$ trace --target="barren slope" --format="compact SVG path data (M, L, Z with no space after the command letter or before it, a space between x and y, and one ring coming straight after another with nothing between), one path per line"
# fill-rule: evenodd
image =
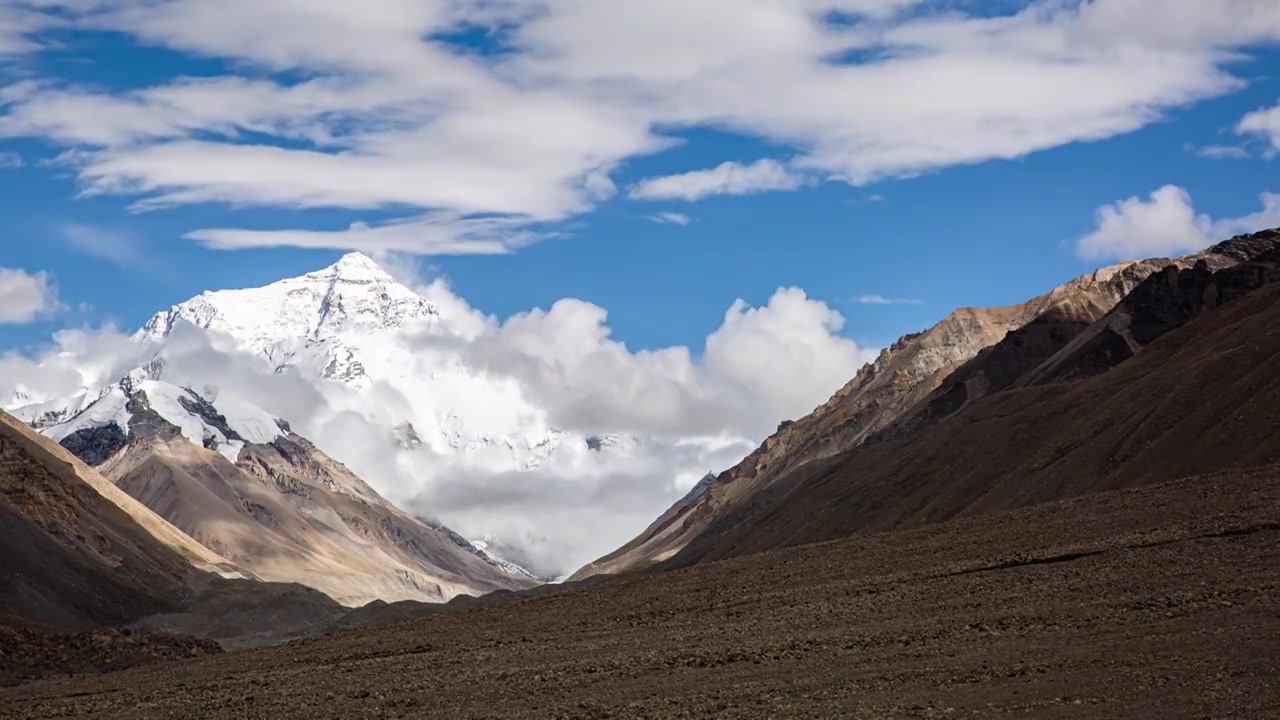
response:
M1133 718L1274 717L1280 714L1280 682L1273 650L1280 634L1280 485L1275 467L1099 495L921 528L795 548L649 576L629 576L553 594L265 649L0 692L0 718L349 718L353 717L560 718Z
M1151 275L1111 308L1097 304L1059 303L957 369L943 384L890 428L892 435L915 430L962 409L969 403L1009 387L1056 382L1101 373L1129 359L1150 342L1206 312L1280 279L1280 231L1266 231L1229 240Z
M107 478L203 547L230 560L256 578L272 582L301 583L320 590L347 606L358 606L375 600L444 602L458 595L527 587L533 580L512 577L446 528L433 527L395 508L341 463L335 462L272 415L239 398L207 390L209 396L152 378L161 365L130 372L83 411L42 431L97 467Z
M101 467L104 473L129 493L193 538L266 581L300 583L322 591L345 605L358 606L375 600L444 602L458 595L527 587L530 583L510 577L443 533L396 509L346 469L294 434L265 445L246 445L235 464L217 453L197 446L180 436L135 437L126 448Z
M0 571L0 613L29 619L66 629L83 629L99 625L127 623L150 613L176 609L192 593L188 586L197 572L192 565L230 570L229 563L187 538L51 441L4 413L0 413Z
M1272 285L1211 310L1144 347L1141 353L1103 374L1075 382L1018 388L981 398L958 413L917 431L867 444L833 461L808 465L798 481L779 492L763 494L722 518L672 561L685 564L874 531L910 526L1090 493L1162 481L1188 474L1280 462L1280 312L1280 285ZM1185 286L1200 296L1202 285Z
M904 337L864 369L824 405L795 423L786 423L755 452L733 468L719 475L704 492L675 505L628 545L580 570L574 578L639 569L669 558L733 508L778 483L790 484L794 472L809 462L820 461L855 447L879 431L891 426L933 393L951 374L983 350L999 343L1009 334L1048 314L1058 317L1077 332L1110 310L1120 299L1150 275L1169 264L1182 261L1159 259L1113 266L1080 277L1023 304L1005 308L961 308L924 333ZM1234 260L1215 257L1215 264L1224 265Z

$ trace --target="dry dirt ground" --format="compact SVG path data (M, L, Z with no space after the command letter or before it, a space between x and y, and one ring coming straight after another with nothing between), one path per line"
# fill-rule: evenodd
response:
M1098 495L927 527L795 548L650 576L636 576L274 647L0 690L0 718L606 718L1278 718L1280 710L1280 469L1270 468Z

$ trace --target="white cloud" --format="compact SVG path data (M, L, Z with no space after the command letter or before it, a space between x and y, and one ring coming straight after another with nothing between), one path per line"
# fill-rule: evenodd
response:
M790 171L782 164L770 159L764 159L747 165L731 162L725 162L713 169L645 179L628 191L631 198L641 200L668 200L672 199L694 201L716 195L745 195L772 191L793 190L798 188L805 182L803 177Z
M605 309L574 299L561 300L547 310L535 310L515 316L471 342L465 354L470 364L519 379L540 406L548 408L555 425L576 430L693 436L718 435L726 432L761 440L782 419L795 419L823 402L876 354L837 334L844 322L841 315L798 289L780 289L764 307L754 308L739 300L727 311L722 326L707 338L701 363L690 348L678 347L633 352L611 337Z
M1237 132L1243 135L1251 135L1263 139L1271 145L1271 154L1280 151L1280 103L1270 109L1260 109L1248 114L1242 118L1236 128Z
M661 224L671 224L683 226L687 226L692 222L692 218L686 214L674 212L662 212L649 216L650 219Z
M731 381L764 400L763 407L772 409L767 420L794 419L810 412L853 376L850 372L875 359L879 351L869 351L838 335L845 321L840 314L823 303L809 298L799 288L779 289L764 308L752 308L740 300L727 312L722 326L707 339L705 359L707 367L717 376ZM766 421L760 417L760 430L765 430Z
M417 282L414 262L402 257L392 267L438 307L446 327L401 339L418 373L429 374L459 363L473 369L487 386L514 385L528 406L510 418L516 438L533 426L583 433L622 433L639 437L641 444L608 454L570 448L544 467L516 472L488 468L472 453L435 455L425 450L407 454L398 449L386 425L371 420L368 412L396 414L422 403L381 384L357 392L338 385L319 387L260 359L228 351L224 342L186 325L164 347L165 379L198 388L212 387L253 399L363 476L391 501L415 512L438 518L470 537L491 533L520 546L545 572L568 572L625 543L707 472L727 469L747 454L784 419L798 418L823 402L877 354L838 334L844 322L840 314L796 289L780 289L760 308L736 301L701 348L675 347L636 351L613 339L604 308L567 298L544 310L531 310L500 321L475 310L443 281ZM117 378L150 358L156 348L143 348L111 329L59 332L50 348L34 357L0 355L0 403L21 392L28 402L74 395Z
M921 305L925 304L923 300L915 298L891 298L876 294L865 294L855 297L855 303L867 305Z
M285 0L29 1L0 4L0 52L36 52L39 28L60 24L130 34L143 43L231 61L222 77L174 78L156 86L106 94L50 77L0 87L0 135L37 135L62 143L87 192L135 196L141 209L202 202L281 207L405 208L404 217L510 217L536 224L559 221L587 211L615 191L608 175L629 159L672 146L667 133L706 127L758 137L797 156L790 167L735 166L642 184L637 193L679 197L797 187L796 175L859 183L1030 153L1132 131L1177 108L1242 86L1229 71L1235 52L1280 39L1280 5L1264 0L1192 3L1175 0L1038 1L1012 14L986 16L909 0L705 0L694 5L676 0L530 0L371 0L358 4ZM494 251L493 244L443 241L433 232L388 243L386 233L230 235L231 228L209 231L225 246L297 243L424 252ZM495 28L506 52L484 57L438 38L467 25Z
M450 214L438 213L373 227L363 224L355 224L344 230L334 231L291 230L279 231L260 231L233 229L206 229L191 232L184 236L217 249L230 250L257 247L294 247L324 249L343 249L357 247L373 254L392 252L409 252L432 255L489 255L504 254L550 235L529 229L527 219L506 217L465 218Z
M1263 208L1258 212L1241 217L1215 220L1206 215L1196 213L1190 196L1184 188L1168 184L1152 193L1147 199L1135 197L1097 209L1097 228L1076 243L1077 255L1090 260L1112 259L1119 260L1178 255L1197 251L1215 242L1234 236L1280 225L1280 194L1264 193L1261 197Z
M55 313L61 309L56 288L50 282L48 275L43 272L29 274L19 269L0 268L0 324L26 324L48 315Z
M39 3L26 2L22 0L11 0L6 3L0 3L0 62L9 56L32 52L42 47L33 37L38 33L56 26L60 23L57 17L37 10Z
M145 258L131 235L117 230L75 222L66 222L61 228L63 239L70 247L83 253L106 260L114 264L124 267L144 262Z
M1215 241L1235 236L1254 232L1265 229L1280 228L1280 193L1271 193L1267 192L1260 195L1262 207L1259 211L1240 217L1215 220L1210 227L1210 239Z
M736 301L699 352L682 346L636 351L613 338L604 308L576 299L562 299L549 308L519 313L502 322L479 314L438 279L420 290L465 330L449 336L425 335L416 339L415 356L454 353L466 366L484 371L488 383L513 382L554 428L581 433L619 433L640 437L643 444L616 455L588 453L525 472L488 472L449 458L411 458L392 469L385 466L388 453L359 430L359 423L342 423L317 430L320 447L335 447L349 465L387 479L380 486L397 503L435 515L467 535L490 533L519 544L546 572L569 571L627 542L707 472L726 470L751 451L785 419L798 418L822 403L877 354L838 334L844 318L798 289L779 289L762 308Z
M24 162L22 156L15 152L0 152L0 169L17 169L24 166Z
M1195 152L1198 156L1209 159L1247 159L1251 157L1250 153L1243 147L1235 146L1213 145L1195 148Z

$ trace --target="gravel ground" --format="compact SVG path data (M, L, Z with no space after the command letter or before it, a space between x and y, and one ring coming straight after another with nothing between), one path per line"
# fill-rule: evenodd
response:
M955 522L796 548L650 576L636 576L284 645L0 691L0 718L697 718L1276 718L1280 710L1280 470L1264 469L1098 495Z

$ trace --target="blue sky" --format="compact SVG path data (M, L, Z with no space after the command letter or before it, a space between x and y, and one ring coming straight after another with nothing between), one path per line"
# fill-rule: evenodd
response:
M503 317L572 296L608 309L613 336L635 349L701 345L737 297L764 306L779 287L798 287L846 316L842 334L872 349L928 326L956 307L1014 304L1110 261L1187 251L1228 232L1280 224L1280 202L1267 206L1260 194L1278 190L1280 106L1280 9L1268 2L1172 3L1153 0L1036 3L893 3L797 0L792 9L715 13L717 2L695 12L665 2L589 6L567 0L532 3L362 3L372 18L349 16L355 5L292 16L298 5L281 2L13 2L0 3L0 194L7 222L0 240L0 267L48 273L62 306L58 312L0 325L0 348L31 348L59 328L110 323L131 331L153 313L207 289L256 286L325 266L351 248L416 260L477 309ZM341 230L425 219L431 230L384 237ZM171 101L145 92L193 84L218 91ZM636 196L656 179L666 178L659 200ZM711 171L736 162L737 186ZM820 9L848 12L842 23L826 23ZM1097 213L1115 205L1110 224Z

